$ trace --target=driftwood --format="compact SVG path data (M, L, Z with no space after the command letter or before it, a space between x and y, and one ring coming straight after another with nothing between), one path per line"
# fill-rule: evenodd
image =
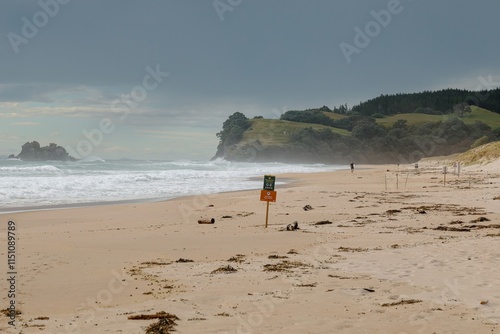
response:
M198 223L201 224L213 224L215 223L215 219L213 218L209 219L202 219L198 220Z

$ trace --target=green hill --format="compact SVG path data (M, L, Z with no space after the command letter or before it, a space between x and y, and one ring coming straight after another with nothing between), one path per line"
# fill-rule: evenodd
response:
M349 110L347 104L331 109L327 106L304 110L290 110L282 114L279 120L258 118L250 119L237 111L224 122L222 131L217 134L220 140L215 157L223 157L228 160L241 161L269 161L323 163L347 163L353 161L357 163L408 163L417 161L425 157L441 156L464 152L472 148L495 141L500 141L500 104L497 105L497 96L500 102L500 88L480 93L456 90L382 96L362 103ZM491 110L471 104L476 96L482 97L481 104L492 106ZM397 110L405 110L405 112L393 112Z
M311 128L314 130L319 130L328 129L341 135L350 135L350 132L345 130L318 124L295 122L273 119L250 119L251 126L248 130L244 132L242 141L257 140L264 145L282 145L288 143L290 140L290 136L298 131L298 130L306 128Z
M416 125L428 122L430 123L443 121L451 117L455 117L457 116L452 114L446 115L434 115L419 113L405 113L403 114L399 114L376 119L377 124L383 125L385 128L393 126L398 120L406 120L408 125ZM471 106L471 112L466 114L462 117L457 117L466 124L471 124L478 120L488 125L493 129L500 128L500 114L495 113L479 107Z
M481 121L488 125L493 129L497 129L500 128L500 114L475 106L471 106L472 112L467 116L462 118L463 122L467 124L470 124L476 121Z
M446 117L442 115L433 115L418 113L405 113L403 114L399 114L376 119L376 123L381 125L387 128L391 127L399 120L406 120L408 125L416 125L428 122L432 123L444 120Z

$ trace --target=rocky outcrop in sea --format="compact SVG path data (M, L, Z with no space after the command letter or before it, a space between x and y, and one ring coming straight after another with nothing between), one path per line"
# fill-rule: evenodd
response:
M16 156L10 154L9 158L16 158L20 159L24 161L45 161L49 160L62 161L74 161L78 160L72 157L71 157L63 147L58 145L54 143L51 143L47 146L41 147L37 140L32 142L28 142L22 145L22 149L20 153Z

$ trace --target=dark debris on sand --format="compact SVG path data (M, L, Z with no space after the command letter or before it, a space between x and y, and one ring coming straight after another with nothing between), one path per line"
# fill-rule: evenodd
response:
M332 224L334 223L328 220L322 220L324 221L319 221L313 224L313 225L317 226L322 225L327 225Z
M145 333L148 334L167 334L175 331L175 326L177 325L176 320L181 320L175 315L162 311L155 314L144 314L129 316L128 319L131 320L144 320L159 319L158 321L152 324L147 327Z
M244 262L245 258L245 255L241 254L236 254L236 256L234 256L228 259L227 261L230 262L235 262L239 263Z
M174 320L173 320L166 318L161 318L160 320L148 326L145 332L147 334L167 334L172 332L175 331L175 326L177 325Z
M458 232L470 232L470 228L455 227L443 226L442 225L432 229L435 230L443 231Z
M132 315L127 318L130 320L145 320L158 319L167 318L173 320L180 320L176 315L161 311L162 312L158 312L155 314L148 314Z
M299 261L289 261L285 260L281 262L276 264L268 264L264 265L264 271L279 272L289 272L291 268L292 269L297 268L303 268L312 267L311 265L305 264Z
M222 273L226 274L238 272L236 271L238 270L229 265L225 266L223 266L211 272L211 274L217 274Z
M339 253L340 252L364 252L370 250L366 248L357 247L359 248L346 247L342 247L342 246L338 248Z
M406 305L410 304L421 303L422 301L423 300L409 299L407 300L403 299L403 300L396 302L389 303L385 303L380 306L385 307L386 307L402 305Z
M470 232L471 230L490 229L496 229L500 228L500 224L496 224L482 225L476 223L490 221L490 219L482 216L478 218L470 221L468 225L465 225L465 222L460 220L456 220L449 223L449 225L460 225L460 227L447 226L441 225L432 229L435 230L445 231L458 232Z
M181 263L186 263L195 262L193 261L194 260L181 258L177 260L174 262Z
M6 316L9 317L11 315L11 311L7 308L6 309L2 309L0 312ZM17 315L21 315L23 313L20 310L16 309L15 312L16 317Z

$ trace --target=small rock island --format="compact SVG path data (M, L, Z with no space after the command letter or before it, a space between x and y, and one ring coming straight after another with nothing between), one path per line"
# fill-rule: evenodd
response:
M69 155L69 154L63 147L58 145L54 143L51 143L47 146L41 147L37 141L27 142L23 145L20 153L16 156L12 154L8 158L17 158L24 161L45 161L49 160L60 161L74 161L78 160Z

